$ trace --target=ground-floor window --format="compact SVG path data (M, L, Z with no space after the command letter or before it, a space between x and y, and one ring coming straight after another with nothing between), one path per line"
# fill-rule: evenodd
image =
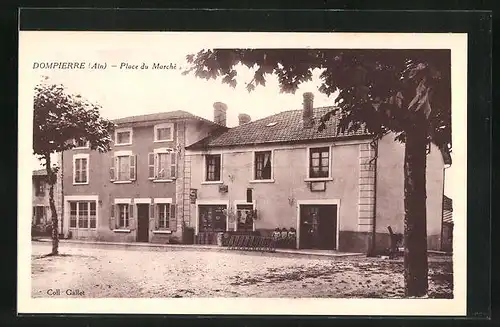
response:
M199 232L222 232L226 231L227 224L225 211L226 209L226 205L199 205Z
M128 228L129 226L130 212L130 205L128 204L119 204L117 205L118 213L118 228Z
M157 204L157 213L158 225L158 229L168 229L169 225L170 211L170 204L166 203L161 203Z
M253 231L253 219L252 215L253 211L253 205L251 204L238 204L236 208L237 216L237 231Z
M96 229L96 201L70 201L70 228L87 229Z
M44 206L34 206L33 209L33 213L34 219L33 221L35 225L38 225L44 223L46 220L46 214L45 216L46 211L46 207Z

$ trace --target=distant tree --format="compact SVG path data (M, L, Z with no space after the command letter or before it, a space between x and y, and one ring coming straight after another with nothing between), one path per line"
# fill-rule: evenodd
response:
M33 152L42 162L46 169L49 183L49 201L52 218L52 255L58 255L58 218L54 200L54 186L57 180L58 167L51 163L51 154L62 152L76 146L73 140L85 140L89 142L91 150L97 150L104 153L110 149L111 133L114 128L114 124L100 116L99 111L100 107L85 100L79 95L72 95L67 92L63 85L50 84L45 77L43 82L35 86L33 134Z
M277 76L281 91L294 93L302 83L311 81L315 69L321 70L319 91L329 96L335 92L340 92L334 103L335 108L322 117L319 129L323 129L333 114L340 117L339 130L348 132L358 129L362 124L371 132L375 141L390 132L394 132L398 141L405 143L404 172L404 186L405 228L404 232L405 254L404 258L405 272L405 288L407 296L426 296L428 288L427 234L426 227L426 147L431 141L447 154L451 153L451 105L450 50L413 50L303 49L218 49L214 50L203 50L187 56L188 67L184 74L192 73L196 76L207 80L222 77L222 82L236 87L237 66L241 64L254 70L253 79L245 85L250 92L258 85L266 86L266 76L273 75Z

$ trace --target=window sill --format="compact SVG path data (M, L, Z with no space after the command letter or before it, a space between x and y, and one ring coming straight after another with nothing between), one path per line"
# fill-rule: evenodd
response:
M87 147L74 147L73 150L88 150L91 148Z
M305 181L308 182L312 182L329 181L333 181L333 178L329 177L324 177L322 178L306 178Z
M175 140L171 139L167 139L163 140L154 140L154 143L159 143L168 142L172 142Z
M114 146L125 146L132 145L132 143L123 143L121 144L115 143Z
M261 180L251 180L248 182L253 183L273 183L276 181L273 179L263 179Z
M88 182L80 183L73 182L73 185L88 185L89 183Z
M223 184L223 181L205 181L200 184L204 185L219 184Z
M129 229L114 229L113 232L118 233L129 233L132 231Z
M155 183L169 183L174 181L174 179L149 179Z
M168 230L155 230L154 229L153 234L172 234L172 231Z
M129 184L133 182L131 181L115 181L112 183L117 184Z

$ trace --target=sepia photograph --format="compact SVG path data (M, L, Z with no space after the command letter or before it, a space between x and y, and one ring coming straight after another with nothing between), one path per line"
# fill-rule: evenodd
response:
M465 315L466 290L466 171L467 37L462 34L121 32L71 32L21 31L19 41L19 190L23 207L18 214L19 256L19 306L30 312L245 313Z

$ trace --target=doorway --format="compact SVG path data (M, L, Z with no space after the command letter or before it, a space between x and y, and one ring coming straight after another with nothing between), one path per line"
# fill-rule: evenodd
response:
M312 249L333 250L337 249L337 205L300 205L300 229L299 248L304 249Z
M137 204L137 218L138 222L137 227L137 241L140 242L149 242L149 204Z

